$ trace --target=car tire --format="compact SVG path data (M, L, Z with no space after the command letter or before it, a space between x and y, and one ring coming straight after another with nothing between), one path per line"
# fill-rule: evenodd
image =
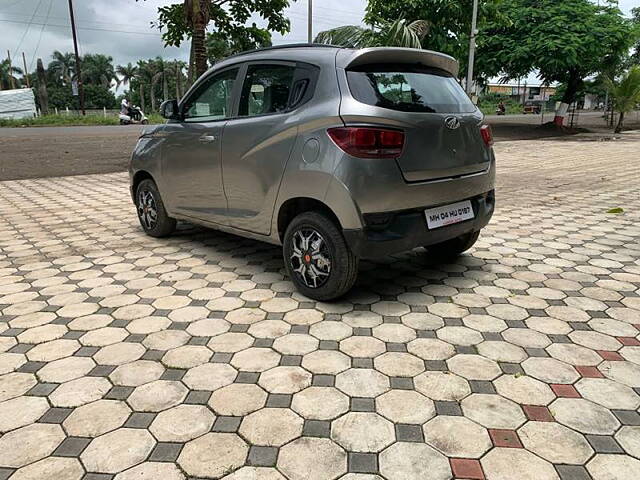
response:
M432 255L437 258L449 259L454 258L473 247L479 237L480 231L473 231L468 233L443 242L425 247L430 255Z
M142 120L141 123L142 125L146 125L150 122L149 121L145 119L146 120Z
M318 212L305 212L295 217L288 226L284 235L283 248L283 254L286 271L297 289L304 295L312 299L320 301L328 301L336 299L348 292L356 281L358 270L358 259L350 249L337 225L327 216Z
M144 179L139 184L136 189L135 203L139 221L145 233L153 237L164 237L170 235L175 229L177 223L175 219L170 217L167 213L156 185L154 181L150 179Z

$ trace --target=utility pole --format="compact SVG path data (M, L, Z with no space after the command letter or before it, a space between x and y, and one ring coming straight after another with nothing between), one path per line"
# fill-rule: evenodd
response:
M307 0L308 2L308 43L312 44L313 40L313 1L311 0Z
M85 114L84 101L84 97L83 84L81 72L81 65L79 53L78 48L77 38L74 15L72 0L68 0L72 33L73 37L75 57L76 63L76 73L78 86L78 90L80 103L80 108L83 116Z
M28 88L30 88L30 83L26 60L24 52L22 52L23 63L24 67L24 77L26 81L27 87Z
M473 3L472 22L470 40L469 49L469 53L467 77L466 87L467 93L471 96L472 92L475 49L476 45L475 41L477 33L477 24L478 4L478 0L474 0Z
M8 59L9 63L9 67L8 72L10 81L11 89L15 89L15 81L12 72L12 64L11 55L9 50L7 50Z

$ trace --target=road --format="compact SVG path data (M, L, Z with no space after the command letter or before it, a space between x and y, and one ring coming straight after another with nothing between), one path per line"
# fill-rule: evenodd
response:
M6 180L125 171L131 153L142 127L138 126L78 126L70 127L0 128L0 149L2 161L0 163L0 180ZM487 121L492 125L496 141L532 139L556 135L556 131L538 128L543 117L539 115L511 115L509 116L487 116ZM601 129L604 123L599 112L582 113L577 125ZM628 125L636 124L640 128L639 114L635 113L630 116ZM551 115L546 115L544 121L551 120Z

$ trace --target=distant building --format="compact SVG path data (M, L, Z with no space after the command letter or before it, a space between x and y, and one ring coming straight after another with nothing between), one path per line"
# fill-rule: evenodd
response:
M36 105L33 90L28 88L17 89L0 91L0 118L5 119L11 119L32 118L37 115Z
M488 84L485 88L484 93L496 94L508 96L521 103L526 102L544 102L549 101L552 96L556 93L556 86L534 85L528 85L522 84L519 86L516 84Z

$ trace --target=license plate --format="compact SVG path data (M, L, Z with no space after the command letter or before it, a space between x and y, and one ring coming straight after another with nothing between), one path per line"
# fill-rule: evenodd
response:
M474 218L474 213L470 200L464 201L425 210L425 214L429 230L461 222Z

